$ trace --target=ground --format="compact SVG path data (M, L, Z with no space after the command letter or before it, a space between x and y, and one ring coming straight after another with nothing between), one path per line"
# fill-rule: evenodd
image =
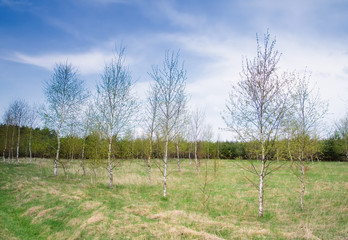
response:
M67 180L61 168L57 177L53 177L53 161L46 159L39 159L32 164L24 163L18 166L0 162L0 239L348 239L348 163L338 162L321 162L309 163L306 172L306 191L304 201L305 208L301 211L299 201L301 185L287 164L266 178L265 201L265 213L263 218L258 218L258 190L249 180L258 180L254 176L242 170L239 164L250 164L246 161L219 160L216 176L213 169L213 160L209 160L207 179L205 177L205 161L202 161L199 173L195 173L194 164L190 165L189 160L182 160L181 172L177 172L175 160L169 163L171 172L168 178L168 198L162 198L162 182L161 173L153 164L152 173L152 185L148 185L146 164L141 160L124 160L121 165L114 169L114 189L108 188L108 171L101 166L92 171L89 167L86 176L82 176L82 171L78 159L70 165ZM202 191L205 180L207 180L206 191ZM208 199L204 205L204 199Z

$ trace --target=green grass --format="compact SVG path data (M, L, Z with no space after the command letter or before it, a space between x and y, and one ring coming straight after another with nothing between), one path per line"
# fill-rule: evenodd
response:
M162 198L162 178L159 170L153 167L152 172L152 185L148 187L147 170L141 160L126 161L114 171L114 189L108 188L108 172L102 167L96 169L97 176L88 168L86 176L82 176L78 161L69 166L69 179L65 178L60 168L58 177L54 177L52 160L36 160L34 164L15 165L0 163L0 239L215 239L348 239L348 163L338 162L316 162L308 165L306 176L305 210L301 210L299 202L300 184L287 165L266 178L265 201L265 211L263 219L258 217L258 191L244 176L257 182L257 178L240 169L233 161L221 160L216 177L214 177L212 161L208 163L208 177L207 192L209 199L205 208L202 203L204 196L200 189L204 181L204 164L198 174L194 172L194 166L189 164L188 159L182 162L182 172L176 172L176 161L170 162L169 168L171 172L168 179L168 198Z

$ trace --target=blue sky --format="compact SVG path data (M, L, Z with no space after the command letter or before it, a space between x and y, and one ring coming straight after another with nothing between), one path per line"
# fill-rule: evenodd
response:
M329 101L329 114L326 119L329 129L335 120L343 116L348 107L348 0L229 0L185 0L168 1L154 0L36 0L0 0L0 115L2 116L9 103L18 98L24 99L31 104L40 104L44 102L42 82L50 77L55 63L68 60L78 67L81 79L85 80L90 90L94 89L104 64L110 59L115 45L122 43L126 46L127 61L134 78L137 82L136 89L139 99L143 98L150 79L147 72L151 71L151 64L161 64L166 49L175 50L180 49L181 59L185 61L188 77L187 91L190 95L190 106L204 108L206 112L206 122L212 125L216 133L224 124L220 117L232 83L238 81L243 57L253 57L256 49L255 33L263 34L269 29L270 33L277 38L277 48L282 54L280 69L286 71L309 69L312 73L311 81L319 87L322 98ZM229 139L228 133L222 133L223 138Z

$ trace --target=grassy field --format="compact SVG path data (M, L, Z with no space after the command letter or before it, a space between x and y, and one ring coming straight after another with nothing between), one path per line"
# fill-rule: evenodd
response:
M182 161L182 172L176 172L176 162L170 162L171 173L168 180L168 198L162 199L162 184L159 169L153 168L153 185L148 187L146 167L141 160L125 161L114 172L114 188L109 190L107 170L98 167L95 174L88 170L86 176L82 176L77 162L70 167L69 179L65 178L61 169L58 177L54 177L52 161L46 160L36 160L34 164L11 165L0 163L0 239L348 239L348 163L336 162L322 162L309 164L306 174L307 187L305 197L305 210L300 210L299 199L300 183L286 165L266 179L265 202L265 217L258 218L258 191L245 177L254 178L241 170L233 161L220 160L216 178L213 172L213 162L208 162L208 182L205 193L200 190L205 181L203 163L198 175L194 171L194 166L189 164L188 160ZM208 198L206 206L202 202Z

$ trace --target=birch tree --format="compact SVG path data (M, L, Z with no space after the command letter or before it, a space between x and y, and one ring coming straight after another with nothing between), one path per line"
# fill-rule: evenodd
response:
M256 36L257 44L257 55L252 61L246 57L241 74L241 80L232 86L232 90L229 96L223 118L228 128L235 133L236 133L240 140L247 142L255 141L261 154L261 166L259 170L250 160L251 166L244 169L257 175L259 180L258 188L259 196L259 210L258 215L262 218L264 211L264 178L277 168L271 168L270 154L272 150L272 146L277 136L280 124L288 107L288 102L290 94L288 90L289 80L285 75L281 76L277 73L277 68L280 58L280 54L275 48L276 40L271 40L269 32L264 35L263 45Z
M13 124L13 117L9 108L5 113L3 117L3 121L6 126L4 141L3 156L3 161L5 164L6 160L6 156L5 156L8 144L9 127ZM8 154L8 163L10 163L10 154Z
M86 175L85 164L85 153L86 143L86 139L91 132L92 128L92 122L95 115L94 108L93 104L91 102L87 104L87 109L85 109L82 119L81 123L81 127L83 134L82 136L83 140L82 146L81 161L81 165L83 173L83 175Z
M169 141L174 138L175 128L185 110L187 99L185 91L186 83L186 71L183 63L180 65L179 56L179 51L178 53L166 51L162 69L157 65L153 65L150 75L155 82L153 88L158 89L159 107L158 105L159 115L159 126L161 130L165 144L164 151L162 176L163 174L163 198L167 196L168 154L168 149Z
M212 126L210 124L206 124L203 129L202 135L202 139L205 141L207 146L206 147L206 157L209 161L210 157L210 143L212 139L214 136L212 129Z
M60 147L60 140L62 135L64 135L66 128L69 122L74 120L74 117L80 113L82 105L87 97L87 93L83 81L79 79L77 69L71 64L67 62L63 63L58 63L54 68L52 77L48 80L44 82L44 92L47 104L43 110L43 116L46 126L55 131L57 139L57 146L56 155L54 161L54 175L57 176L57 170L59 161Z
M16 158L17 164L20 164L19 157L20 138L21 128L24 123L25 125L28 115L28 111L29 107L27 103L23 100L15 100L10 106L10 113L11 111L13 117L14 125L17 126L17 141L16 154Z
M337 131L342 139L344 144L345 156L346 161L348 161L348 114L346 114L346 116L339 121L336 125L336 127Z
M97 115L102 126L104 134L108 137L108 160L107 164L109 173L109 185L111 189L113 186L113 166L111 157L113 138L117 139L118 135L126 130L130 123L137 107L135 99L132 95L131 91L134 84L131 77L128 67L125 66L125 48L121 46L117 53L115 53L113 58L110 62L105 64L104 71L101 77L100 81L97 85L97 100L96 105L98 113Z
M179 172L181 171L180 152L180 144L183 139L183 137L185 134L186 128L188 121L188 117L185 110L180 115L180 119L179 117L178 122L176 125L174 129L174 143L175 141L177 159L178 171Z
M205 112L200 109L196 108L192 113L192 120L191 126L192 124L192 129L194 145L194 149L195 165L195 170L197 173L198 169L198 158L197 154L198 148L198 142L202 134L203 127L205 116Z
M292 155L296 157L295 166L299 169L299 174L295 173L295 174L301 183L300 205L302 210L304 208L303 201L305 190L305 181L304 177L305 173L305 163L311 156L311 138L315 137L315 130L317 125L327 112L327 104L320 99L319 90L315 88L310 88L309 83L310 76L306 71L301 77L300 73L296 75L297 83L293 98L294 103L293 104L292 118L292 124L291 124L295 138L296 148Z
M151 161L153 150L153 144L155 132L158 128L158 108L160 103L159 100L159 95L158 97L159 89L155 87L157 86L151 86L149 91L148 92L147 102L145 111L146 111L145 115L146 119L146 125L145 127L149 143L149 150L147 160L148 181L149 187L151 184Z
M29 128L29 140L28 145L29 151L30 163L32 163L32 131L35 126L37 119L37 109L34 105L34 107L30 107L28 111L27 124Z

